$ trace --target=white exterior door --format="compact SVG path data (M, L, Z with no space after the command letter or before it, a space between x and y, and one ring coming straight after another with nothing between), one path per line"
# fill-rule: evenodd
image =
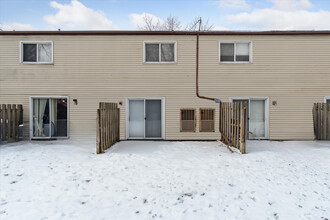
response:
M266 109L265 100L255 100L251 99L250 101L249 108L249 134L249 138L252 139L266 138Z

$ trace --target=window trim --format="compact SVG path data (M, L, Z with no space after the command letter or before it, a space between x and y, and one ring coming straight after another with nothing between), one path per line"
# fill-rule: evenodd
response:
M155 139L157 140L162 139L166 139L166 134L165 130L166 126L166 107L166 98L164 97L130 97L126 98L126 124L126 132L125 136L127 140L142 139L151 140ZM129 115L129 101L132 100L144 100L144 115L145 113L145 101L148 100L161 100L161 119L162 123L161 127L162 131L161 133L161 137L145 137L145 127L144 130L144 137L139 138L135 137L130 137L129 134L129 128L130 124Z
M51 64L55 63L53 61L54 50L53 41L20 41L19 44L19 60L21 64ZM26 44L37 44L36 52L37 54L37 61L35 62L27 62L23 61L23 45ZM51 57L51 61L49 62L44 62L38 61L38 44L51 44L51 53L52 51Z
M185 133L196 133L197 116L197 113L196 108L180 108L180 132ZM182 128L182 110L193 110L194 112L194 130L192 131L183 131Z
M253 62L253 41L249 41L243 40L242 41L238 40L239 41L219 41L218 44L218 62L221 64L252 64ZM234 61L221 61L221 43L233 43L234 45ZM236 61L236 44L238 43L248 43L249 45L249 61Z
M177 62L177 41L143 41L143 64L176 64ZM167 43L174 43L174 61L167 61L161 62L163 61L154 62L146 61L146 44L159 44L159 58L161 61L161 44L165 44Z
M210 133L215 132L216 128L215 127L215 120L216 122L215 117L216 109L214 108L200 108L199 111L199 132L206 132ZM202 131L202 125L201 127L202 122L201 124L202 120L202 110L212 110L213 112L213 131Z

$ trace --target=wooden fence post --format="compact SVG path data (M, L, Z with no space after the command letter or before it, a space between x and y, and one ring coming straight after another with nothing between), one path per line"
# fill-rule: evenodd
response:
M96 127L96 152L97 154L101 153L100 142L101 139L100 134L100 109L97 109Z
M328 103L327 106L327 120L328 118L327 125L328 125L327 130L327 140L330 140L330 103Z
M241 107L241 111L240 124L241 129L240 136L240 150L243 155L246 151L245 150L245 124L246 110L245 105Z
M327 105L328 104L324 103L322 105L322 117L323 115L322 122L323 127L322 130L322 140L326 140L327 138Z
M2 125L1 132L2 133L1 136L3 142L4 140L5 142L6 138L7 133L6 135L7 119L7 114L6 105L4 104L2 104L2 122L1 127Z

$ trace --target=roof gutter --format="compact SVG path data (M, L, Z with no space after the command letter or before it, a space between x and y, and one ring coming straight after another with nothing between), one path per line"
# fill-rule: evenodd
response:
M203 96L202 97L199 93L199 32L197 32L196 37L196 95L198 98L214 101L215 103L219 103L221 102L220 99L214 98Z
M79 31L64 31L59 31L0 31L0 35L189 35L193 36L197 34L202 35L330 35L330 30L318 31L309 30L301 31L296 31L292 30L286 31L201 31L203 32L195 31L130 31L120 30L110 31L106 30L84 31L83 30Z

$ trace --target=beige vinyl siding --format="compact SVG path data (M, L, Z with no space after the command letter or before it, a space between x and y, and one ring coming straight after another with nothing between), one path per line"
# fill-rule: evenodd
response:
M25 133L28 137L29 96L70 96L70 139L95 138L95 129L96 109L99 101L112 102L122 102L120 127L121 139L126 139L126 98L143 97L165 97L165 139L173 140L186 139L197 140L218 139L218 105L211 101L199 99L195 96L195 36L185 36L173 35L163 36L141 35L137 36L131 35L120 36L108 35L78 36L47 35L41 36L0 36L0 103L22 103L24 108ZM330 37L325 35L283 36L200 36L200 94L215 97L227 102L232 97L269 97L269 127L270 139L313 139L313 134L311 110L313 102L323 102L325 96L330 96ZM199 119L199 108L216 108L215 132L199 132L199 120L197 120L196 133L180 132L180 108L195 108ZM54 41L54 64L19 64L19 41ZM218 42L234 40L253 41L253 64L229 64L219 63ZM177 64L143 64L143 41L177 41ZM270 105L274 99L278 102L276 106ZM72 99L78 99L78 105L74 105Z

